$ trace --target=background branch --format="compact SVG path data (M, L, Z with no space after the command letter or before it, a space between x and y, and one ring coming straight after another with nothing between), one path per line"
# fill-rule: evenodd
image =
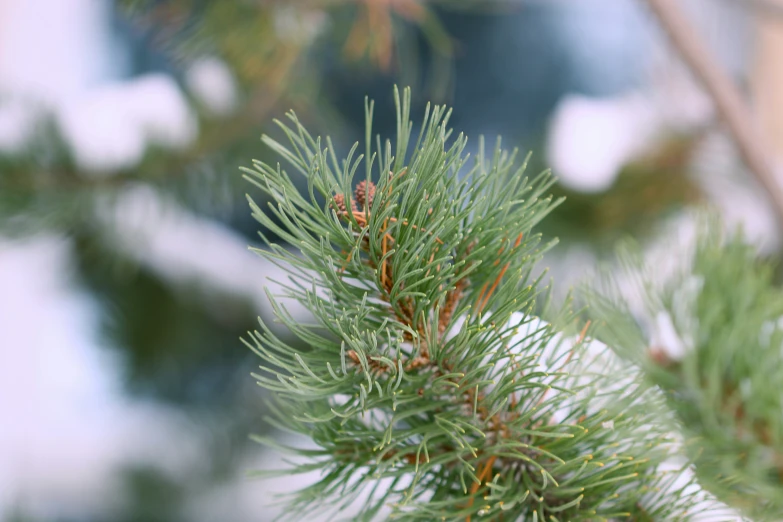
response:
M728 0L747 8L761 11L768 14L772 14L780 16L783 16L783 0Z
M734 82L721 68L698 37L698 33L688 20L675 0L646 0L682 58L711 97L719 114L726 124L746 165L766 191L773 206L779 226L783 226L783 192L768 161L767 155L761 144L761 139L751 119L751 109L745 102Z

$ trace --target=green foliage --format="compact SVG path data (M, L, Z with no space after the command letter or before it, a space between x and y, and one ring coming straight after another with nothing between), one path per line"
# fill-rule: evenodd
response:
M120 522L168 522L184 520L182 515L185 492L182 486L154 469L144 468L129 468L123 472L123 478L128 490L128 510L129 516L122 518Z
M357 71L366 71L367 67L415 76L414 66L418 63L420 42L424 41L432 52L434 82L433 91L443 94L449 79L454 45L431 4L453 9L488 4L474 0L399 0L395 1L315 0L248 2L229 0L218 2L207 0L122 0L122 4L142 27L154 28L164 37L171 56L181 58L209 54L218 56L229 64L246 91L262 91L294 99L290 91L298 91L303 102L317 95L319 63L330 53L339 52L351 62L362 62Z
M700 482L720 499L757 520L779 520L783 515L783 399L781 391L783 380L783 293L772 283L773 269L769 264L760 262L753 248L744 243L739 234L723 239L715 222L704 225L689 256L676 273L662 282L655 283L653 267L641 265L637 251L627 249L624 256L626 271L636 282L635 292L645 296L644 303L634 302L613 277L605 280L600 294L592 294L592 311L602 324L601 330L604 340L643 369L651 382L665 391L667 402L683 429L688 450ZM659 330L671 324L673 333L662 338Z
M250 199L253 217L299 252L271 243L257 252L284 267L290 274L283 296L272 296L277 319L309 347L303 351L280 340L263 322L245 343L263 360L257 382L275 395L276 427L311 437L317 449L298 449L259 439L294 456L286 473L320 472L320 479L291 498L285 520L300 519L311 510L359 508L353 520L372 520L388 509L392 518L407 520L589 520L628 517L639 520L681 519L699 496L678 482L679 472L665 473L658 467L669 454L669 440L658 427L662 410L659 393L635 384L638 376L597 343L587 341L588 325L578 325L569 309L553 310L533 269L546 247L533 229L556 204L545 195L552 181L547 173L528 180L514 153L497 147L488 155L482 141L472 167L463 153L467 138L448 129L449 111L443 107L426 108L420 135L412 142L409 93L395 94L398 126L395 143L371 136L372 104L368 102L365 154L357 156L358 142L340 163L329 139L313 138L290 112L288 124L278 123L289 142L287 147L265 135L264 140L308 186L304 195L284 167L256 161L246 176L271 202L262 210ZM314 314L312 324L302 324L286 311L285 300L300 301ZM534 313L546 315L551 322L541 321Z
M669 140L658 150L626 165L619 174L618 179L607 191L596 194L587 194L557 185L552 189L556 195L566 197L565 201L544 224L544 232L564 239L591 240L603 247L611 247L619 238L628 235L635 237L649 235L666 215L699 201L702 197L696 183L690 178L688 170L695 139L683 137Z
M103 266L93 259L94 253L79 252L83 280L102 302L105 311L102 328L104 335L125 351L125 375L130 391L147 395L152 394L159 400L203 407L218 404L225 410L236 368L243 359L242 355L226 348L252 323L253 311L249 305L234 298L211 294L211 299L231 320L217 321L205 311L195 289L187 289L175 292L152 274L142 269L130 270L125 274Z
M237 108L226 114L213 114L194 99L188 101L197 114L198 138L179 151L150 145L137 165L95 172L78 163L52 114L43 114L34 138L24 149L0 155L0 227L4 234L22 235L47 230L85 230L95 218L95 202L114 198L140 182L154 187L190 207L231 210L231 203L240 193L231 178L218 174L238 156L247 156L261 126L280 105L299 107L313 119L337 117L330 100L320 95L325 63L335 64L341 48L348 59L339 66L353 68L354 74L380 70L415 77L420 37L427 41L432 51L431 91L444 95L450 77L452 44L433 9L417 0L398 2L357 2L350 0L325 1L265 2L186 0L123 0L118 3L124 16L172 66L180 79L195 59L214 56L225 62L237 84ZM373 66L369 68L363 58L368 56Z

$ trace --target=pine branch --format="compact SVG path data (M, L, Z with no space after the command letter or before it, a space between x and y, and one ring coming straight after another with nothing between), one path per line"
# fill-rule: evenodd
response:
M591 339L586 325L576 336L575 315L567 309L549 310L541 278L531 277L536 263L548 246L533 229L555 205L545 194L552 182L547 173L528 180L515 155L497 147L488 155L482 140L472 167L468 167L464 135L454 136L446 124L450 113L445 107L427 107L419 138L412 140L408 90L401 98L397 92L397 142L372 140L372 104L367 102L366 154L357 156L358 144L339 162L329 139L313 138L291 112L288 124L278 123L289 142L288 147L266 136L264 140L308 186L307 194L300 194L283 165L254 164L245 177L272 202L263 210L249 200L256 220L300 251L274 250L278 261L296 267L282 297L296 299L313 312L314 324L300 324L272 297L276 317L311 349L301 352L281 341L264 323L245 342L263 361L256 381L276 396L279 426L311 437L320 450L299 452L304 461L287 472L321 470L321 480L295 494L286 517L300 518L312 510L345 511L363 490L366 499L353 519L371 520L386 506L393 517L408 520L563 520L653 516L682 518L694 495L674 486L665 501L651 492L670 476L657 470L670 453L671 444L659 421L663 411L660 396L635 383L636 374ZM533 313L546 314L552 322L544 322Z
M731 0L735 3L741 4L745 7L759 11L763 13L780 16L783 15L783 3L779 0Z
M755 520L779 520L783 515L783 400L779 386L783 379L783 322L783 293L772 283L772 267L758 260L753 248L744 243L739 235L723 237L718 221L713 219L702 224L698 237L680 270L666 281L654 281L655 268L644 264L633 247L623 254L625 270L608 275L602 280L597 293L589 292L592 315L602 326L598 333L623 356L642 368L650 382L664 391L668 407L675 413L683 431L686 450L701 484L718 498ZM645 295L648 300L643 310L630 295ZM637 282L629 288L620 287L618 279Z

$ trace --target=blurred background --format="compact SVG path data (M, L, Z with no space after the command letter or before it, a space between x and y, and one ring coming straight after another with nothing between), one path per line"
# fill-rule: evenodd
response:
M542 227L542 233L562 239L546 260L560 296L611 254L614 241L628 235L641 239L650 255L677 256L672 242L693 230L692 209L707 202L719 208L730 225L742 225L764 255L779 257L781 243L776 212L706 92L669 42L647 0L279 0L0 0L0 521L263 521L275 518L274 495L308 482L302 475L269 483L247 479L249 470L283 465L280 457L249 441L249 433L276 434L265 420L264 394L251 377L255 358L238 340L260 318L272 320L264 286L274 287L280 271L246 250L260 243L244 195L253 192L237 170L254 159L275 160L258 140L287 109L294 109L315 135L329 133L344 152L364 134L363 96L376 99L376 131L393 134L392 84L412 86L417 119L429 99L454 106L453 126L472 137L503 135L504 145L532 151L531 171L551 167L559 180L553 191L569 198ZM744 117L756 127L772 173L783 154L783 3L776 0L683 0L674 3L710 56L745 97Z

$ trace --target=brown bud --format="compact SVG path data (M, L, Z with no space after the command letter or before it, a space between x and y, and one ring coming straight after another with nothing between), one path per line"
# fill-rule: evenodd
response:
M663 368L669 369L676 365L676 361L671 358L667 353L665 349L657 346L652 346L654 347L650 347L648 352L651 359L654 363Z
M355 195L358 205L361 209L365 209L365 202L368 209L372 206L376 189L375 184L371 181L364 180L357 184L355 191Z
M333 199L338 210L338 213L346 213L347 211L345 203L345 199L343 194L336 194Z
M345 200L345 196L342 194L336 194L333 198L338 210L338 214L347 214L347 209ZM352 199L350 202L352 211L356 211L357 209L355 200Z

